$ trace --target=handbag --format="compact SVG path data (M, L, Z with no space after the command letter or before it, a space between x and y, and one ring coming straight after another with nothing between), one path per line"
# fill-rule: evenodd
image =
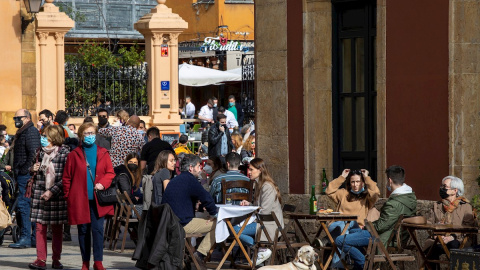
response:
M114 182L115 178L113 179L109 188L102 190L93 189L96 195L96 197L99 204L99 205L104 206L113 205L118 202L116 192L116 182ZM89 171L94 188L95 188L94 178L90 166L86 157L85 152L84 153L85 159L88 171Z
M1 199L0 202L0 230L2 230L12 225L12 219L10 214L9 213L5 204Z
M26 188L24 197L27 198L31 198L32 194L33 183L34 183L36 175L37 175L38 170L36 171L35 171L29 180L28 180ZM34 166L37 162L38 164L38 160L40 152L40 151L38 151L36 156L36 160Z

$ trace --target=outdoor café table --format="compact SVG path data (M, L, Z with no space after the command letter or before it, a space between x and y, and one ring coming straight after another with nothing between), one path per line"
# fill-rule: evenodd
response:
M439 261L429 260L428 257L434 246L438 243L440 243L446 254L448 260L450 260L450 253L446 245L441 236L445 236L449 234L464 234L465 236L459 248L462 249L466 243L469 235L478 234L478 228L474 227L459 225L430 224L418 224L402 223L402 227L407 230L420 254L423 260L423 262L420 268L424 268L425 264L429 270L430 268L427 262L449 263L449 261ZM425 252L422 248L418 241L416 231L418 230L425 230L429 232L435 239L435 241L431 247Z
M324 270L327 269L333 257L335 251L341 259L341 255L336 246L334 240L330 233L328 229L327 223L337 221L345 221L346 223L341 235L345 234L351 222L357 220L357 216L353 215L335 214L323 214L313 215L301 213L293 213L289 214L290 218L294 220L305 240L312 245L314 240L319 237L322 231L324 231L332 244L332 251L329 256L324 266L323 262L319 262L320 268ZM299 221L302 220L307 220L307 219L319 221L320 225L316 234L314 238L311 241L308 237ZM342 263L346 270L348 269L345 261L341 260Z
M249 264L251 268L253 268L253 264L249 256L239 238L247 224L255 221L250 219L252 215L256 210L260 208L259 206L245 206L233 205L217 204L216 206L219 208L217 218L217 222L215 230L216 243L220 243L223 242L232 234L234 238L235 238L222 259L217 268L217 270L221 269L221 268L225 262L235 245L238 244ZM233 228L231 221L232 218L238 217L242 217L247 216L241 228L237 234Z

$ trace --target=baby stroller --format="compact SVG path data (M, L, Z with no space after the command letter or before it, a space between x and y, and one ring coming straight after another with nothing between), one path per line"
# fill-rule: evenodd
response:
M12 217L12 222L15 223L14 210L17 204L17 195L16 182L11 176L4 172L0 170L0 182L2 189L2 199L7 207L8 212ZM0 230L0 245L2 245L4 240L4 234L11 234L12 238L15 243L19 240L20 234L20 228L17 224L12 224L12 225L3 230Z

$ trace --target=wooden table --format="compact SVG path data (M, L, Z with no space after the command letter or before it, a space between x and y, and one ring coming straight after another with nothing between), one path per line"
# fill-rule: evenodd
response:
M344 214L336 215L329 214L313 215L301 213L289 213L290 219L293 219L303 236L306 241L312 245L314 240L319 237L322 231L324 231L332 244L332 252L329 256L324 266L322 261L319 262L319 265L322 270L326 270L333 258L334 252L341 258L341 254L336 247L334 240L330 233L328 229L327 223L337 221L345 221L346 223L341 235L344 235L352 221L356 221L358 217L354 215L342 215ZM320 222L320 225L316 234L314 238L310 239L307 235L300 222L300 220L308 220L315 220ZM348 269L345 261L341 260L342 263L346 270Z
M406 229L411 237L421 256L423 260L423 262L420 268L424 268L426 265L429 270L430 266L426 262L444 263L448 264L450 259L450 252L447 247L441 236L446 236L452 234L464 234L465 236L459 248L462 249L466 243L468 239L469 235L476 234L478 233L478 228L474 227L459 225L430 224L416 224L402 223L402 227ZM433 245L429 249L424 251L418 241L416 231L418 230L425 230L431 233L431 234L435 239ZM433 249L433 247L439 242L446 254L448 261L429 260L428 257Z

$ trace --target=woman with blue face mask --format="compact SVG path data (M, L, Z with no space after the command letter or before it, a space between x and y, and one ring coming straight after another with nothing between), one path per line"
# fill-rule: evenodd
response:
M103 263L103 226L106 215L114 215L113 205L99 205L96 195L95 190L103 190L109 188L115 175L112 165L111 159L107 150L95 144L97 129L94 123L90 122L85 122L78 130L78 134L81 145L73 150L68 156L63 176L63 188L66 199L67 199L69 224L78 226L78 239L83 263L81 270L88 270L90 265L92 244L93 248L94 270L104 270Z
M376 183L369 176L368 169L356 170L344 169L341 175L330 183L327 188L326 193L337 205L336 211L342 212L342 214L356 215L358 217L356 222L351 222L347 231L346 234L362 229L369 210L374 207L375 203L380 195L379 189ZM328 229L334 239L340 235L346 225L345 221L337 221L330 224ZM335 254L332 263L332 267L340 267L341 265L339 257ZM344 184L345 188L339 188ZM325 238L321 241L325 242ZM320 244L326 244L321 242Z

